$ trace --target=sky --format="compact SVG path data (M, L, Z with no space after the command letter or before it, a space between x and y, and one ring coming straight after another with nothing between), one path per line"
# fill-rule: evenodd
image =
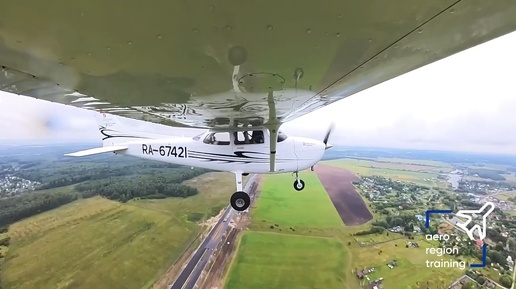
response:
M516 31L449 57L368 89L283 125L282 130L288 135L322 139L332 119L336 125L329 142L335 145L441 150L516 154ZM100 135L92 112L16 95L0 92L0 144L16 141L53 142L75 142L100 140ZM132 121L125 121L138 130L158 131L155 125ZM198 134L199 130L179 129L171 128L167 133L189 136Z

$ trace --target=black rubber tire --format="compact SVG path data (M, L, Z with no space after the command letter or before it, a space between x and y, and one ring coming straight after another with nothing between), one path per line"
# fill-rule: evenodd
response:
M250 198L248 194L240 191L241 192L236 192L232 195L230 199L230 203L233 209L237 211L245 211L250 205Z
M296 180L293 185L294 189L298 191L302 191L305 187L305 184L303 180L299 180L299 183L298 180Z

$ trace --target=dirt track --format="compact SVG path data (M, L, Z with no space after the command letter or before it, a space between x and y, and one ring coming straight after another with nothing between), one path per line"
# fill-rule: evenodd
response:
M230 227L227 239L225 239L222 246L218 248L217 256L214 261L213 265L208 272L208 275L206 279L200 287L200 288L205 289L216 289L221 288L225 285L222 284L225 274L229 268L231 257L236 249L235 243L238 233L241 231Z
M372 219L373 217L361 197L356 191L352 183L354 181L360 179L350 171L340 168L320 164L315 167L315 171L326 190L345 225L350 226L354 226L363 224Z

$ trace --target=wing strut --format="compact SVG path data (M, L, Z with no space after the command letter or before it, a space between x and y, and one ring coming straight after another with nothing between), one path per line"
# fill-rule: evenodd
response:
M270 172L275 172L276 148L278 134L278 130L276 128L270 129L269 127L270 137Z
M273 90L268 93L269 119L269 121L264 125L269 129L270 141L269 140L270 147L270 172L275 172L276 149L277 145L278 131L281 124L277 119L276 108L273 96Z

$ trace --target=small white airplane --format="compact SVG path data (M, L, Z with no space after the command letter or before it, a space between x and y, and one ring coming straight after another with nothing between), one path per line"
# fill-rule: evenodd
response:
M132 131L124 126L113 114L101 113L96 114L100 132L103 136L103 147L85 150L67 154L65 155L78 157L110 152L180 165L223 171L234 172L236 181L236 191L230 198L231 206L238 211L245 211L250 205L250 196L242 190L242 176L250 174L281 173L294 172L296 176L293 186L296 191L304 190L305 184L299 177L298 172L310 168L320 161L326 150L333 146L327 143L333 127L333 123L328 130L323 141L299 137L288 137L278 130L276 149L270 153L270 134L266 128L241 128L237 130L209 130L192 138L150 134Z

